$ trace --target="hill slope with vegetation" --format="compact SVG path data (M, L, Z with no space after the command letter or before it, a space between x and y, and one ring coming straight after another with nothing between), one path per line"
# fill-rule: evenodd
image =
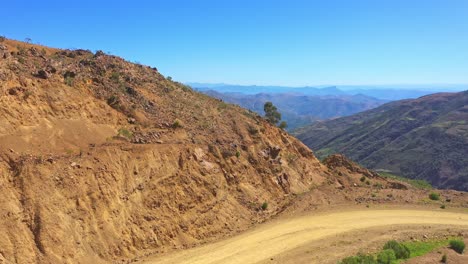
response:
M342 153L369 168L382 170L413 179L424 179L441 188L448 188L468 191L468 91L456 93L442 93L425 96L417 99L392 102L377 108L351 116L316 123L295 132L298 138L311 148L322 158L333 153Z

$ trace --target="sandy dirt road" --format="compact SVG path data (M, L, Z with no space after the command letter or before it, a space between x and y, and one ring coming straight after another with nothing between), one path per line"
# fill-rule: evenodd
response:
M395 225L433 225L456 226L468 229L468 213L462 212L455 212L423 210L360 210L321 214L317 215L308 215L287 219L278 219L231 238L191 249L169 253L165 255L153 257L145 260L141 263L187 263L196 264L221 263L225 264L234 263L257 263L268 260L274 256L287 252L306 244L315 241L331 236L356 230Z

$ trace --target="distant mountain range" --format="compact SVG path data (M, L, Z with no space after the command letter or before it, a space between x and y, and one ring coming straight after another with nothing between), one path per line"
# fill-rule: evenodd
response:
M425 179L438 187L455 189L468 191L468 91L456 93L438 93L411 100L405 100L388 103L377 108L350 116L321 122L317 122L294 133L298 138L315 151L318 156L322 158L334 153L342 153L369 168L385 170L405 177L417 179Z
M389 87L379 86L353 86L347 85L339 86L311 87L307 86L303 87L271 86L259 86L253 85L249 86L225 84L187 83L188 85L200 91L213 90L222 93L240 93L244 94L273 93L289 93L305 95L364 95L388 101L416 98L422 96L439 92L453 92L462 91L468 89L468 85L441 85L437 86L431 85L424 86L406 85L408 86L397 85Z
M314 121L350 115L355 113L374 108L388 101L374 98L362 95L306 95L295 93L268 93L246 94L235 92L221 92L202 89L203 93L230 103L237 104L243 107L251 110L263 115L264 111L263 107L266 101L272 101L282 115L282 119L288 123L288 130L290 130L313 123ZM320 92L326 89L319 89Z

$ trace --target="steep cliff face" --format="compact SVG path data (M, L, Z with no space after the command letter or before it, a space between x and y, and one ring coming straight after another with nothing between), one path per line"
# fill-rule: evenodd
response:
M82 50L68 51L36 46L5 39L0 45L0 184L2 191L0 198L0 253L5 260L18 263L54 263L71 262L94 263L126 260L157 251L165 247L187 247L245 229L254 223L262 221L281 211L292 193L301 193L324 183L330 173L303 144L279 129L271 126L256 114L195 92L188 87L165 78L154 68L130 63L118 57ZM265 211L261 207L265 202L269 205Z

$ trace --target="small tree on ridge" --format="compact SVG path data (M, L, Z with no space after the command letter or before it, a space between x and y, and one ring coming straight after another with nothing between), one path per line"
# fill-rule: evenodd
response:
M265 117L269 123L276 125L281 119L281 115L278 111L276 107L276 106L273 105L272 102L266 102L264 105Z

